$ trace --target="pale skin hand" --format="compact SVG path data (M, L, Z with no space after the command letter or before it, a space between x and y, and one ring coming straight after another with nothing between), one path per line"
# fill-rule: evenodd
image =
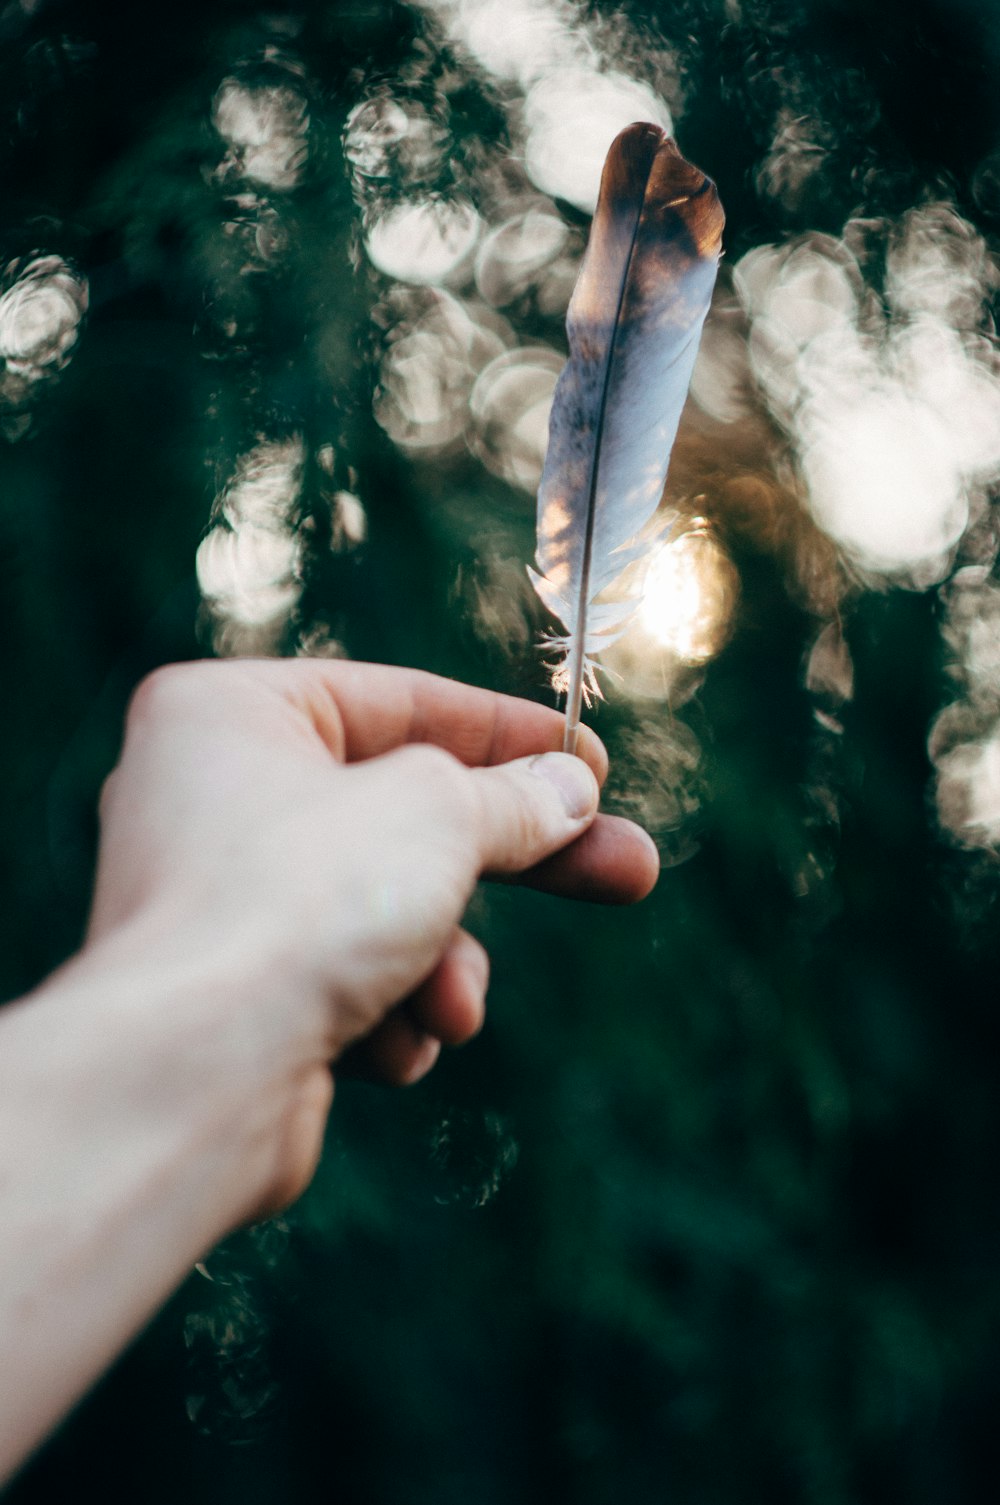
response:
M92 917L84 951L31 998L0 1013L0 1346L10 1387L0 1378L0 1482L150 1315L195 1261L234 1226L282 1207L301 1193L315 1168L333 1089L330 1067L348 1052L368 1070L400 1084L430 1070L442 1043L459 1044L482 1023L488 967L484 951L459 923L480 875L516 877L556 892L625 903L641 896L656 882L656 848L635 825L595 814L607 757L592 733L581 740L582 761L561 756L562 718L545 708L411 672L342 662L242 662L171 667L143 683L130 710L122 758L101 799L102 837Z
M123 927L138 913L162 914L163 931L205 932L205 946L262 949L295 1001L297 1034L287 1018L280 1022L298 1054L288 1065L295 1082L273 1187L262 1187L258 1211L270 1211L297 1197L312 1175L332 1091L328 1065L362 1039L369 1067L393 1082L410 1083L430 1069L442 1043L461 1044L481 1026L488 973L486 953L458 924L477 880L484 873L516 875L534 867L590 828L608 762L593 733L584 734L580 759L535 757L561 746L562 718L545 708L412 672L347 663L246 663L187 666L162 671L141 687L131 709L123 762L107 784L102 804L102 846L90 932L94 939ZM531 878L543 886L621 901L647 893L659 870L654 846L636 826L604 817L586 849L565 854L561 864ZM573 782L573 817L546 774ZM412 993L406 1010L389 1011Z

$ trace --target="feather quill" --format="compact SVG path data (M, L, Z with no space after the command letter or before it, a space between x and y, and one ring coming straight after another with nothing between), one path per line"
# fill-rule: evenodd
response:
M613 598L612 588L626 567L641 557L649 540L639 539L658 506L717 271L724 217L714 183L682 157L674 141L653 124L636 123L619 134L608 152L588 245L567 314L569 357L554 393L546 458L538 496L536 566L528 571L536 591L566 632L548 639L561 656L553 668L553 686L567 695L565 749L574 752L583 697L598 692L595 656L621 636L637 603Z

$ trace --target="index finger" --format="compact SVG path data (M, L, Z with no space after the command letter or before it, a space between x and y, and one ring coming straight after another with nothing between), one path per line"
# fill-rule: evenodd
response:
M304 710L334 756L342 761L364 761L407 743L432 743L450 752L467 766L491 766L535 753L561 750L565 718L552 708L415 670L349 661L300 659L293 661L241 661ZM631 903L645 896L655 884L660 862L654 845L646 833L626 820L599 815L590 830L562 851L514 880L555 894L609 904ZM601 784L608 770L607 753L599 738L588 727L581 727L578 748Z
M266 672L284 676L287 689L294 674L298 693L335 757L354 762L374 757L407 743L431 743L446 750L468 766L487 766L536 753L561 750L565 723L562 713L530 701L474 687L417 670L339 660L298 660L258 665ZM578 752L602 784L607 774L608 756L599 738L589 728L581 727Z

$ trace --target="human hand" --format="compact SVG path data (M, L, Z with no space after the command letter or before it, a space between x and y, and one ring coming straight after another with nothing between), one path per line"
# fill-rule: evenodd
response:
M316 1164L332 1092L331 1066L354 1044L389 1080L412 1081L430 1067L441 1042L465 1040L482 1022L486 955L458 923L478 876L491 873L611 902L638 898L654 883L658 862L649 838L628 823L594 815L606 755L592 733L581 739L585 762L558 754L563 718L542 707L416 673L347 663L238 661L162 669L139 687L130 709L121 759L101 798L102 835L89 937L83 949L29 996L0 1010L0 1166L5 1225L0 1247L0 1328L8 1386L0 1386L0 1485L189 1271L233 1227L275 1211L302 1192Z
M232 1111L255 1148L240 1155L248 1176L237 1218L274 1209L298 1195L312 1175L333 1090L328 1064L362 1041L369 1066L391 1081L414 1081L430 1068L442 1043L461 1043L481 1025L488 969L485 952L458 924L476 882L484 874L515 876L552 891L621 903L640 897L655 883L658 859L649 838L629 822L594 815L607 755L592 732L581 739L582 760L558 754L563 717L543 707L410 671L335 661L243 661L184 665L158 671L139 687L130 709L121 760L101 798L102 841L88 943L142 954L148 967L177 967L180 954L216 978L217 1003L197 1035L204 1076L240 1080Z

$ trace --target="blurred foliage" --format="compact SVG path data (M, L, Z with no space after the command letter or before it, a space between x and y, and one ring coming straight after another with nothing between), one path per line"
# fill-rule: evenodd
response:
M668 868L653 898L634 912L599 912L505 889L478 897L470 921L495 956L490 1021L482 1037L406 1095L342 1082L317 1183L281 1225L248 1232L211 1257L9 1493L19 1505L80 1495L115 1501L507 1505L537 1501L965 1505L991 1497L1000 1368L1000 1033L994 996L1000 946L995 859L951 850L936 832L928 800L927 726L947 695L934 593L864 595L846 621L857 687L837 730L817 720L801 669L816 626L765 554L745 550L736 632L675 724L696 768L661 822ZM311 456L327 443L359 479L370 541L349 560L323 552L319 479L307 473L304 506L316 519L300 619L339 638L353 656L409 663L520 693L545 694L533 648L485 642L461 613L483 528L503 531L520 560L531 553L532 506L462 456L442 466L403 459L372 421L374 272L364 266L340 135L360 91L415 54L447 72L419 12L388 0L257 8L228 0L155 7L54 0L0 8L3 263L43 248L86 270L92 301L78 351L0 458L4 881L0 967L7 997L25 990L74 947L85 917L96 789L113 760L129 688L153 664L206 651L192 564L220 481L259 434L303 433ZM847 212L898 213L926 192L948 191L988 235L999 227L982 167L1000 140L1000 28L990 7L928 1L871 8L857 0L631 0L620 14L677 49L686 152L716 174L730 215L729 253L806 228L839 229ZM210 104L236 66L270 67L292 46L308 81L310 161L284 222L289 251L274 274L248 277L225 225ZM754 172L788 81L838 132L827 170L792 211L754 193ZM599 711L622 807L644 810L659 792L642 754L676 722L667 706L618 700ZM453 171L474 176L480 143L504 129L491 88L469 82L452 97Z

